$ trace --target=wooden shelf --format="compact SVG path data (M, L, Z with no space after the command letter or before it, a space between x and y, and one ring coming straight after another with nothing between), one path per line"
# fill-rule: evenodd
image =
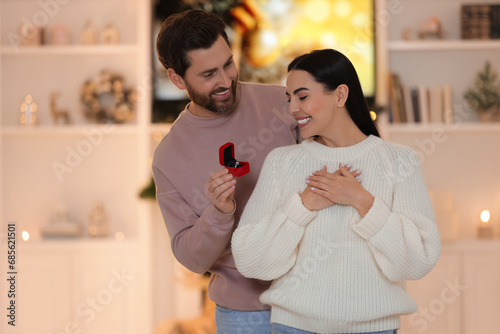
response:
M76 125L54 126L37 126L33 127L9 126L2 127L1 132L2 136L6 137L19 136L68 136L81 135L83 133L97 129L101 129L104 134L108 136L125 135L135 135L139 133L138 126L133 124L89 124L87 125Z
M19 240L18 247L24 249L60 249L65 251L70 250L88 250L93 249L97 250L112 249L128 249L138 247L138 243L137 238L127 237L122 241L118 241L112 236L104 238L96 238L94 239L86 237L70 238L47 238L35 240L29 240L27 241Z
M123 44L119 45L78 45L56 46L47 45L39 46L19 46L14 47L10 46L2 46L0 52L2 56L52 56L56 55L59 56L64 55L71 56L86 55L84 56L95 55L121 55L134 54L138 52L138 46L133 44Z
M486 50L500 50L500 40L433 40L429 41L390 41L388 44L388 51L435 51L458 50L456 51L475 50L481 51Z
M450 124L438 123L431 123L419 124L413 123L387 124L387 130L393 134L409 134L407 135L432 133L434 131L440 131L442 130L446 132L458 134L473 134L496 133L500 133L500 122L485 123L477 122L471 122L467 123L464 122L460 123L454 123Z

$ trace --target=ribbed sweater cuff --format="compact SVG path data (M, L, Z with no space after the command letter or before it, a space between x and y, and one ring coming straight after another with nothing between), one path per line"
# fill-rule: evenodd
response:
M219 226L221 229L228 230L233 228L234 224L234 210L230 213L223 213L218 210L214 205L210 205L205 209L204 213L206 221L210 224ZM236 204L235 207L236 210Z
M352 224L352 229L359 235L364 239L368 240L376 234L383 226L386 222L390 214L390 210L384 202L377 198L375 198L372 206L364 218Z
M286 202L284 206L284 212L287 217L292 221L297 224L301 226L305 226L316 217L317 213L309 210L303 206L301 196L297 193L293 193Z

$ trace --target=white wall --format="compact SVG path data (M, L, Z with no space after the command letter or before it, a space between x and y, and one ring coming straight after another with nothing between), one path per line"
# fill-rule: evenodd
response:
M443 197L443 193L450 192L454 195L454 210L459 216L459 238L475 238L477 234L477 227L480 221L479 214L484 208L491 211L491 222L496 228L497 237L500 237L500 124L478 124L474 125L466 124L456 126L455 130L449 127L439 126L432 127L433 130L415 130L389 131L387 140L406 145L416 150L421 159L424 176L429 191ZM439 207L435 207L435 211L440 211ZM438 225L445 223L442 221L438 221ZM450 218L447 224L452 223ZM441 216L441 220L446 219Z

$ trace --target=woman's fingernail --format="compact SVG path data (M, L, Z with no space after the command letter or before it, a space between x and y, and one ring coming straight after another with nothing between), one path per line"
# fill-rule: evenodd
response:
M310 180L307 180L304 182L309 183L310 183Z
M311 187L311 191L312 189L313 191L317 189L313 187Z
M352 166L351 164L348 164L344 167L349 168L353 167Z
M356 171L357 173L361 173L363 172L359 169L357 169Z

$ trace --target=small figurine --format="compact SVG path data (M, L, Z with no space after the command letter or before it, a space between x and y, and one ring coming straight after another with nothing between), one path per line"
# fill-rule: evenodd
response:
M70 116L67 110L63 109L59 109L57 106L57 100L60 95L59 93L55 92L51 94L50 101L50 107L53 119L54 124L58 125L61 118L62 124L69 124L71 123Z
M91 237L103 237L108 236L109 230L109 220L106 212L102 203L97 203L92 210L89 217L89 221L88 232Z
M27 21L20 26L19 31L20 38L18 43L23 46L39 46L43 44L43 36L44 30L42 27L38 27L31 23Z
M82 44L87 45L94 45L98 43L98 34L97 29L94 28L91 20L88 20L83 28L81 35L82 43Z
M65 24L60 24L53 27L50 32L50 43L53 45L66 45L70 44L71 36L71 34L68 28Z
M24 102L21 104L20 109L20 124L25 126L30 125L36 125L38 122L37 116L38 106L33 100L32 96L29 93L25 98Z
M442 32L441 23L439 19L435 16L431 16L428 20L423 21L419 24L418 31L418 35L419 39L442 39Z
M443 37L442 29L440 20L436 16L432 16L426 20L419 23L417 31L411 28L405 28L402 32L402 36L403 40L409 41L417 39L423 40L428 39L442 39Z
M65 203L58 203L54 209L54 214L52 220L46 224L41 226L41 232L43 237L53 238L56 237L80 237L82 234L82 225L78 222L70 219L68 209Z
M119 44L120 40L120 33L117 27L116 27L111 23L104 28L104 29L101 34L101 43L104 44Z

